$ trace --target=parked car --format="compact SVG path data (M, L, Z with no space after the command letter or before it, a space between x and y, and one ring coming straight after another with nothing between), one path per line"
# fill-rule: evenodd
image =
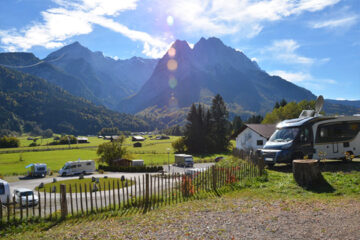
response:
M7 202L8 196L10 199L10 188L8 182L5 181L0 179L0 199L2 204L4 204Z
M201 173L202 172L206 171L206 168L189 168L191 169L186 169L185 171L185 175L195 177Z
M219 157L216 157L214 161L217 162L221 161L221 160L225 158L221 156L217 156Z
M14 189L14 193L15 203L20 204L23 206L30 206L37 205L38 203L38 198L35 194L31 189L23 188L16 188L18 189Z

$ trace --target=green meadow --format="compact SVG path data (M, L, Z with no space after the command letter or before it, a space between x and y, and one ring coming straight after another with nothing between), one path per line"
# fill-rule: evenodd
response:
M95 137L88 137L90 143L84 144L72 144L69 150L67 145L46 146L47 142L54 140L50 139L37 140L37 143L41 143L42 145L38 147L22 147L30 144L33 140L27 140L27 136L20 138L21 144L20 148L4 149L0 149L0 175L6 176L13 175L20 175L28 173L24 166L33 163L46 163L48 167L51 171L56 172L68 161L75 161L79 159L86 160L90 159L97 160L99 156L96 154L97 146L102 143L110 141ZM152 140L146 135L146 140L142 142L142 147L135 148L130 136L126 139L125 144L130 153L132 159L143 159L146 165L163 165L167 164L169 159L170 164L174 162L174 154L171 143L180 137L171 136L170 139L160 140ZM222 154L202 156L194 156L194 160L197 162L205 162L212 161L216 156L229 154ZM14 153L3 153L9 150L19 150L21 151ZM40 149L43 151L37 151L29 152L20 150L31 150L32 149ZM54 150L48 151L47 148L61 148L64 150Z

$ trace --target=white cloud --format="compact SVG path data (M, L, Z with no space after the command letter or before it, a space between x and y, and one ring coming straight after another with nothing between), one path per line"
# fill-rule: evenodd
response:
M306 72L298 71L300 72L295 72L279 70L275 70L273 71L269 71L269 74L274 76L278 76L288 81L302 86L308 88L319 90L325 90L325 86L329 84L337 84L336 80L330 79L320 79L313 76L310 73Z
M295 40L291 39L286 39L282 40L278 40L274 41L272 45L269 47L264 49L262 52L269 55L269 58L275 59L274 58L283 63L290 64L297 64L310 65L314 64L315 60L315 59L303 56L300 55L296 53L300 46Z
M134 41L139 41L143 43L144 48L143 53L148 56L154 57L158 57L166 51L168 44L166 40L154 37L144 32L132 30L116 21L112 18L118 16L121 12L136 9L138 0L77 0L73 1L69 0L53 0L60 6L57 8L51 8L42 12L43 21L33 23L23 29L17 31L13 30L9 31L0 31L0 35L2 46L5 50L13 51L20 50L27 50L35 46L42 46L46 48L54 48L64 46L64 41L74 36L92 33L94 25L99 25L121 34L129 38Z
M236 33L246 38L252 38L261 32L266 22L272 22L281 20L292 15L298 15L307 12L314 12L322 10L327 7L334 5L341 0L260 0L256 1L242 0L181 0L183 1L173 0L164 1L160 0L159 4L165 5L165 9L168 9L168 14L172 15L176 21L180 22L187 31L191 33L198 33L202 35L223 35Z
M331 19L322 21L314 22L310 23L310 26L315 29L324 28L328 28L332 29L341 27L342 28L348 28L352 26L357 22L358 18L358 16L356 15L351 15L353 16L349 16L335 19Z
M295 83L303 82L308 80L312 80L312 76L308 73L300 72L289 72L281 70L277 70L269 72L270 75L280 76L282 78L288 81Z

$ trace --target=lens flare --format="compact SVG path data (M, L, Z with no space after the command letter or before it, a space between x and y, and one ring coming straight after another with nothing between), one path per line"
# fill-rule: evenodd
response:
M178 68L178 64L176 60L172 59L171 59L167 62L167 66L168 70L173 71L174 71Z
M169 103L168 105L171 111L172 110L176 110L178 107L178 100L174 97L173 93L170 99L169 98Z
M174 58L176 54L176 49L172 47L168 50L168 53L169 57Z
M168 25L171 26L174 24L174 18L172 16L168 16L166 20Z
M177 81L175 77L173 76L171 76L169 80L169 84L170 88L174 89L177 85Z

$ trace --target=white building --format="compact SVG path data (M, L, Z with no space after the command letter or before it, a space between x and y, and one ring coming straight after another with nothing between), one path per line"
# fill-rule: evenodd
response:
M273 133L276 129L276 125L274 124L246 124L239 134L236 139L236 147L240 150L257 150L262 148Z

